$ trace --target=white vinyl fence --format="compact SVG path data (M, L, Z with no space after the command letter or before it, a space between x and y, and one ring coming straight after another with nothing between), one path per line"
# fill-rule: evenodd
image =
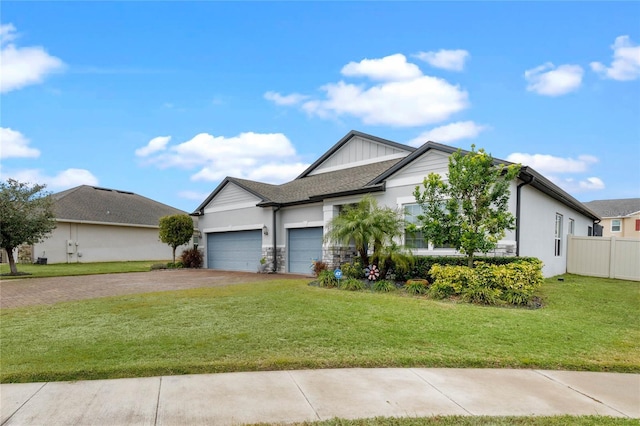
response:
M603 237L578 237L569 235L567 249L567 272L582 275L640 281L640 240L629 238Z

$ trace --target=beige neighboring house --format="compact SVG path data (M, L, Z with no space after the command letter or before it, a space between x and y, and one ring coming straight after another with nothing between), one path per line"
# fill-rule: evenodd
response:
M602 237L612 237L633 238L640 239L640 198L630 198L626 199L594 200L583 204L603 218L600 224L603 228L602 233Z
M152 260L171 260L173 250L166 244L159 240L159 220L162 216L187 213L178 209L136 194L132 192L83 185L51 195L55 199L56 228L47 239L33 246L32 261L36 262L40 259L47 259L47 263L65 263ZM190 244L177 248L176 257L180 254Z

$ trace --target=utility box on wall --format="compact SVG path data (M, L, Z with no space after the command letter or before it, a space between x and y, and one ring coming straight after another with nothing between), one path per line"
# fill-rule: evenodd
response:
M70 240L68 240L66 241L67 249L67 254L71 254L75 253L75 249L76 245L74 241Z

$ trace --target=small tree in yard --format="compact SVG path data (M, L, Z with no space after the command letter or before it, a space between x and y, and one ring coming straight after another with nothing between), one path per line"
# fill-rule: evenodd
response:
M159 223L159 236L161 241L169 245L172 249L172 262L175 263L175 252L177 247L186 244L193 237L194 227L192 219L188 214L178 214L161 217Z
M472 150L465 155L460 149L449 157L448 178L446 183L438 174L430 173L423 181L424 192L417 186L414 193L417 203L421 206L423 214L418 217L419 228L425 239L437 245L450 244L467 257L469 267L473 267L474 252L486 253L497 246L498 241L505 236L505 231L515 229L515 218L508 210L508 202L510 195L509 184L516 177L520 169L520 165L494 165L493 158L482 149L476 152L473 144Z
M332 219L329 224L329 230L324 239L339 244L347 245L353 242L364 265L368 265L370 260L368 253L369 246L373 248L373 259L375 260L385 244L390 244L393 238L402 234L404 227L404 220L396 211L388 207L380 207L375 199L370 195L365 195L360 202L354 205L347 205L340 214Z
M53 200L49 193L43 192L47 185L21 183L13 179L9 179L5 182L0 183L0 247L7 251L11 274L18 274L13 254L13 250L23 244L35 244L45 239L52 230L56 227Z

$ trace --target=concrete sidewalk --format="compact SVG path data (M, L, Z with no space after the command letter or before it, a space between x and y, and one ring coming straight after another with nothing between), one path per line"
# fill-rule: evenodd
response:
M284 423L342 418L365 418L379 416L488 415L530 416L535 415L598 415L640 418L640 374L626 374L531 370L487 369L392 368L388 369L337 369L232 373L68 382L0 384L1 425L234 425L259 422Z

